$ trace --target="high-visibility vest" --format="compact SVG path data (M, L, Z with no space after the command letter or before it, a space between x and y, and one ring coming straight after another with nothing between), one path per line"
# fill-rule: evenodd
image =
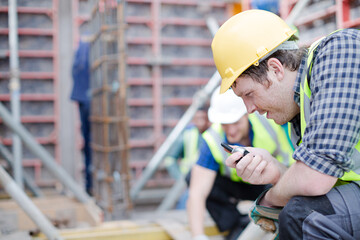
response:
M249 120L251 124L254 135L253 141L252 143L254 147L262 148L267 150L282 163L288 166L292 164L294 161L291 156L292 154L292 149L287 138L286 134L281 126L276 124L273 120L269 120L257 113L249 114ZM238 182L243 180L236 174L236 169L227 167L225 164L225 160L230 154L226 152L220 144L221 142L225 141L225 134L220 124L212 124L212 126L202 134L204 139L208 145L215 160L219 165L220 175L229 177L233 181Z
M171 155L166 157L164 161L165 166L168 168L176 164L176 168L180 171L179 173L183 174L187 174L193 164L195 163L199 156L199 139L201 135L197 127L196 126L192 126L190 127L185 129L182 135L182 140L181 138L182 144L182 150L181 148L182 153L182 157L179 162L177 164L178 156L173 156ZM174 176L175 178L178 176ZM177 169L176 172L178 172Z
M301 80L300 89L300 109L301 131L301 136L303 137L305 131L306 125L309 120L310 116L310 105L311 91L308 83L308 79L311 75L312 67L314 59L314 52L317 47L323 38L321 38L315 42L310 46L309 51L307 62L307 69ZM343 177L339 178L340 180L348 182L349 181L353 181L360 185L360 140L356 145L352 157L354 161L354 169L344 174ZM330 34L330 35L338 31L338 30ZM298 144L302 143L300 140ZM295 134L290 134L293 136Z
M191 167L196 161L198 159L199 153L199 141L200 133L197 127L192 127L188 129L187 128L184 132L183 143L184 148L183 151L183 158L180 162L180 170L183 174L187 174Z

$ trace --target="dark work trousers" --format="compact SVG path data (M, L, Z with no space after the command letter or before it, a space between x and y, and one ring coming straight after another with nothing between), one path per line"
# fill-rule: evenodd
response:
M284 240L302 239L307 240L330 239L355 240L360 239L360 187L354 183L344 185L333 188L330 192L325 195L313 197L305 197L301 196L293 197L282 210L279 217L279 239Z
M242 182L236 182L232 181L227 177L222 176L218 173L217 175L211 191L206 201L206 207L210 215L216 224L220 232L222 232L233 229L239 222L243 218L248 215L243 215L238 211L237 206L240 200L255 200L265 189L265 185L252 185ZM190 172L187 177L187 181L189 184L189 180Z
M85 160L84 162L85 168L84 175L85 173L85 187L87 192L91 194L92 188L92 165L91 150L90 146L91 132L91 125L89 120L90 114L90 102L80 102L78 103L80 114L81 126L81 130L84 141L83 151Z

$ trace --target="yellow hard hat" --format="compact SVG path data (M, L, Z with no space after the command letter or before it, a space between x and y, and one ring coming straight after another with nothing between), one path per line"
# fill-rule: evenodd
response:
M262 10L248 10L235 15L226 21L219 29L215 35L211 46L216 67L222 78L220 93L223 93L228 90L236 79L248 68L252 65L258 65L260 59L269 54L296 33L296 30L291 29L280 17L273 13ZM295 49L293 45L282 49Z

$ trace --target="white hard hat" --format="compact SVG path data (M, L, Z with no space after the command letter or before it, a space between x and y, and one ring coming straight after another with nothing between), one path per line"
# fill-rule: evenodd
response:
M224 94L220 94L220 87L218 87L213 93L211 98L210 107L208 111L208 117L210 122L214 123L229 124L237 122L243 116L247 113L246 107L241 97L239 97L234 93L232 89L227 90Z

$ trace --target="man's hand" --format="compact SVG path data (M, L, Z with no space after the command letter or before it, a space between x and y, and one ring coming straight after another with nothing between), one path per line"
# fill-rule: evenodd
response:
M236 169L238 176L242 178L243 180L252 184L276 184L279 179L283 173L286 169L285 165L278 162L267 150L259 148L255 148L247 147L247 149L250 153L245 156L242 156L242 154L237 152L229 156L226 160L226 165ZM239 161L236 165L236 161L241 157L244 157Z
M278 239L278 220L280 212L283 208L280 208L267 207L260 205L264 197L268 191L268 189L261 194L259 196L255 201L253 205L250 210L249 215L252 220L264 230L268 232L275 233L276 235L275 239Z

